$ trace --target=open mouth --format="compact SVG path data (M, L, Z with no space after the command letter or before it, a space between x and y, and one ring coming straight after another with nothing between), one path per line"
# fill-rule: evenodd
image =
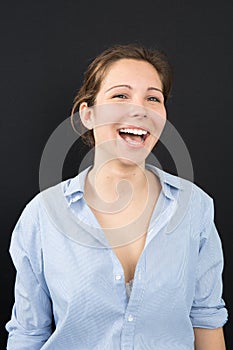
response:
M146 139L149 135L149 132L143 129L137 128L122 128L118 130L120 137L124 139L127 143L134 145L139 145L144 143Z

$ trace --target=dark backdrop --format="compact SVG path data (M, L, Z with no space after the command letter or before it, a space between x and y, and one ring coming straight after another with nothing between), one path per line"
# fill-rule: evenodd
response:
M232 1L204 1L200 2L155 0L138 2L115 2L97 3L74 1L12 1L1 5L0 23L1 43L0 87L1 91L0 117L1 133L1 209L1 291L1 348L5 349L6 335L4 324L9 319L13 300L13 285L15 273L8 252L9 244L12 230L25 204L39 191L38 174L41 154L47 140L55 128L69 116L74 95L81 83L82 73L92 58L111 44L120 43L138 42L144 45L163 50L167 53L174 70L175 79L172 96L168 104L168 118L180 133L188 148L192 159L195 177L194 182L200 186L215 199L216 221L222 241L225 258L224 281L224 296L229 312L233 309L232 295L233 291L232 234L232 128L233 124L232 107ZM63 171L64 179L75 175L79 164L87 149L79 143L74 145L67 157ZM160 161L166 171L174 172L172 161L164 150L159 147ZM230 320L225 327L225 332L228 349L233 349L231 313Z

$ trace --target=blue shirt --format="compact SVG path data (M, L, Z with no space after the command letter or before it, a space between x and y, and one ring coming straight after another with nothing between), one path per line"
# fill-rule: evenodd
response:
M85 178L89 169L82 172L77 176L40 193L28 203L17 223L12 236L10 252L17 271L15 286L15 301L11 319L6 326L9 333L7 349L14 350L38 349L51 350L119 350L143 349L172 350L194 350L194 338L193 327L207 328L211 329L223 326L227 319L227 311L222 297L222 278L223 260L221 242L214 223L214 211L212 198L195 184L165 172L153 166L147 165L148 169L156 174L160 180L162 188L151 218L144 248L136 267L131 295L127 298L123 269L113 250L109 245L95 217L83 198Z

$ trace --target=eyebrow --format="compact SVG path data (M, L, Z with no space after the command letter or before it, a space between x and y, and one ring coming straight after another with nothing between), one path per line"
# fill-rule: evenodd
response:
M124 87L125 87L132 90L132 87L129 85L125 84L121 84L119 85L113 86L106 90L105 93L115 88ZM163 91L161 89L154 87L148 87L147 91L155 90L161 92L163 95Z

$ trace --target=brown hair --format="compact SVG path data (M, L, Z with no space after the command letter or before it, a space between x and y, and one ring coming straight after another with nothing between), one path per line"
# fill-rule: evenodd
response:
M172 70L165 54L161 51L150 49L134 44L129 44L125 45L115 45L107 49L98 55L91 63L84 74L83 84L75 96L71 115L72 125L74 114L78 110L82 102L86 102L89 107L94 105L95 103L96 96L100 90L101 84L106 74L109 67L115 62L121 59L134 59L148 62L155 68L158 73L162 83L164 99L166 101L170 94L172 83ZM84 134L82 135L83 141L90 146L94 146L93 130L89 130Z

